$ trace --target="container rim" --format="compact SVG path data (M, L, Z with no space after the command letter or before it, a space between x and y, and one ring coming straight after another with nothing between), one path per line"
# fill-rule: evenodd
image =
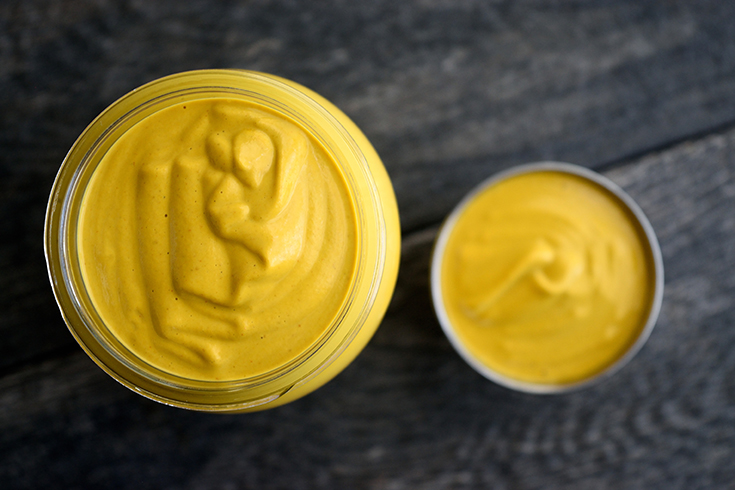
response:
M588 168L568 163L552 161L544 161L519 165L497 173L484 180L467 194L456 206L444 221L436 238L430 264L430 287L435 312L443 331L454 348L473 369L486 378L500 385L513 390L533 394L559 394L571 392L596 384L612 376L628 363L640 350L651 335L660 313L663 298L664 284L664 267L660 246L653 227L641 208L623 189L608 178ZM621 357L598 373L588 378L576 382L561 384L525 382L501 374L482 363L469 352L457 335L447 313L441 288L441 267L449 238L459 218L470 203L481 193L488 188L500 182L516 176L537 172L557 172L578 176L600 186L618 199L634 216L644 233L652 257L654 277L654 288L648 317L636 340Z

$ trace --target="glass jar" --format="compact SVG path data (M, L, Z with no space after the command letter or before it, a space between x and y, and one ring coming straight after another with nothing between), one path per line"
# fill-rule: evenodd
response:
M202 411L231 412L258 410L274 407L304 396L330 380L349 364L369 341L385 313L396 282L400 250L400 228L396 201L389 178L376 152L363 134L347 116L321 96L293 82L270 75L240 70L203 70L175 74L149 83L125 95L102 112L85 130L71 148L58 173L48 204L45 229L45 253L52 286L63 317L71 332L84 350L102 369L125 386L142 395L165 404ZM205 381L186 378L156 367L142 359L116 338L97 312L84 280L79 257L79 216L85 191L97 167L109 149L125 132L155 112L181 103L214 98L238 99L262 107L296 123L324 148L342 172L354 205L357 234L355 272L345 300L335 318L316 342L282 366L249 378L226 381Z

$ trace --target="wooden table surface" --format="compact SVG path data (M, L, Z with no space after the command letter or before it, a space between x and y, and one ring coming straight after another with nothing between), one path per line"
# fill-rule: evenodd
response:
M0 488L241 489L446 489L465 488L668 489L734 488L735 472L735 1L628 0L545 2L532 0L286 1L5 0L0 9ZM305 84L334 102L361 126L382 157L394 183L401 214L404 243L397 290L382 326L358 359L326 387L290 405L253 415L212 415L171 408L146 400L116 383L88 359L65 328L48 283L42 245L45 205L56 171L78 134L109 103L138 85L172 72L209 67L246 68L274 73ZM439 222L471 187L501 169L536 160L568 161L600 170L629 192L648 215L661 243L666 271L665 295L660 320L648 343L629 365L606 382L580 392L558 396L527 396L498 387L472 371L451 348L434 317L427 287L427 261Z

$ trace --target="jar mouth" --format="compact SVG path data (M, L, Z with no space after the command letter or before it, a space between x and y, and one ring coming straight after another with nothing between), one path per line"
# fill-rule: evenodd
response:
M615 183L598 173L583 167L566 163L549 161L520 165L494 175L482 182L465 196L444 221L435 242L430 265L431 294L436 315L445 334L454 348L473 369L486 378L500 385L517 391L535 394L560 394L578 390L597 383L613 375L630 361L647 341L657 321L663 299L664 273L662 254L655 232L640 206L624 191ZM609 193L628 211L642 232L640 238L645 250L650 254L653 276L653 288L647 317L636 339L624 353L613 362L592 376L571 383L545 383L524 381L502 374L483 363L471 352L459 337L448 314L442 289L442 265L450 236L458 220L469 204L485 190L505 180L521 175L536 172L552 172L563 173L583 178L598 186Z
M349 133L336 118L304 89L277 78L258 73L238 70L202 70L176 74L149 83L129 93L109 106L88 126L69 151L58 173L48 204L45 231L45 252L49 275L56 298L67 326L80 345L99 366L118 381L137 392L161 402L186 408L204 408L208 410L227 410L247 408L270 402L312 379L329 365L347 348L366 320L378 292L386 260L386 227L377 187L361 149ZM190 379L161 370L142 359L121 343L105 325L86 291L78 259L77 238L79 212L85 189L102 157L125 131L151 114L176 103L210 98L237 98L268 108L297 123L326 150L342 173L355 210L357 238L353 277L344 301L332 322L308 348L285 364L264 373L238 380L216 381ZM377 240L366 233L370 223L377 223ZM377 243L377 254L370 250Z

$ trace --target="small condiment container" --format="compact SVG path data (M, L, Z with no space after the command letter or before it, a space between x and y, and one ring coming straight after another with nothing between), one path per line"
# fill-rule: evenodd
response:
M597 383L616 372L632 359L648 339L659 315L663 295L664 277L661 251L653 229L640 207L616 184L590 169L565 163L545 162L518 166L490 177L468 194L445 220L436 240L431 262L431 291L436 314L447 338L463 359L481 375L507 388L529 393L546 394L564 393Z

